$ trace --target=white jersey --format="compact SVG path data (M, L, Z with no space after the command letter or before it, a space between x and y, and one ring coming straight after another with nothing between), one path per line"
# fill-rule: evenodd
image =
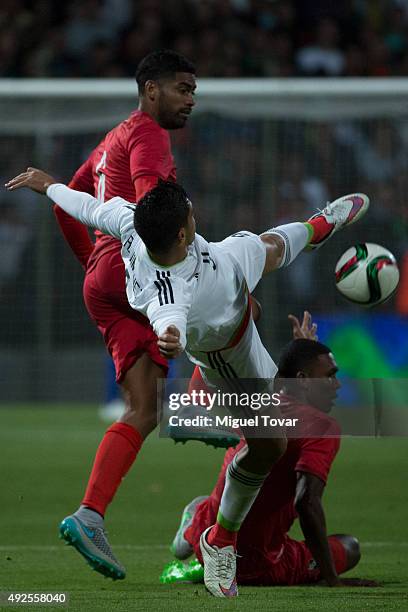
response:
M157 335L163 334L169 325L174 325L180 330L182 346L196 364L208 367L208 354L225 349L229 346L246 314L249 296L261 278L265 263L266 249L259 236L246 231L235 234L218 243L207 242L202 236L196 234L194 241L188 248L188 253L184 260L170 267L161 266L151 259L143 242L136 232L133 223L134 210L131 204L119 197L114 198L102 204L88 194L75 191L61 184L53 184L47 190L47 195L74 217L86 225L96 228L121 240L122 244L122 256L125 264L127 297L132 308L144 314L149 320Z

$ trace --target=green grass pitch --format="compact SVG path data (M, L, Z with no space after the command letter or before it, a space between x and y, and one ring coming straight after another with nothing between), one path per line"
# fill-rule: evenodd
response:
M378 588L344 588L332 589L320 587L270 588L240 588L240 598L232 602L212 599L201 585L159 585L158 577L164 564L172 558L167 548L177 526L181 509L192 497L209 492L214 482L223 453L196 443L176 445L153 434L143 449L137 462L124 482L107 516L107 527L114 550L127 568L127 580L114 583L91 571L80 555L57 539L58 521L74 510L81 497L94 453L105 426L98 420L95 408L66 406L52 408L8 407L0 408L0 590L25 592L66 591L70 595L69 611L101 611L244 610L310 611L353 610L408 610L408 488L407 483L408 439L344 439L325 494L329 532L354 533L362 543L362 559L359 566L347 575L375 579L383 584ZM27 610L57 610L63 606L18 606Z

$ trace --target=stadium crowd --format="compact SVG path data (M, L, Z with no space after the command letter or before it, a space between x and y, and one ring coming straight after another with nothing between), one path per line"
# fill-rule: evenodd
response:
M0 77L131 77L140 58L155 47L171 46L196 62L198 77L335 75L354 76L403 75L408 62L408 0L346 0L337 3L320 0L174 0L170 3L153 0L87 0L63 4L47 0L3 0L0 9ZM196 202L201 231L215 240L242 227L258 231L272 223L282 223L291 218L307 218L312 209L341 194L358 190L369 194L373 204L367 223L367 239L390 247L400 260L404 271L408 269L408 215L404 197L407 191L408 133L405 121L384 119L343 122L325 122L254 120L206 114L196 116L186 129L173 134L173 145L180 179ZM26 293L32 294L31 280L21 282L25 262L30 256L30 247L37 242L35 209L29 200L0 193L0 232L9 254L9 264L0 267L0 284L17 299L0 301L0 314L20 319L28 317ZM104 134L96 129L84 134L56 135L48 140L45 161L34 138L26 135L1 136L3 178L8 178L28 160L35 160L63 180L67 180ZM332 271L338 254L319 268L312 257L292 266L286 278L281 280L286 310L304 302L316 313L342 306L332 284ZM73 329L55 325L57 342L74 342L90 332L78 307L79 280L72 280L76 263L65 249L64 274L56 275L61 285L52 304L54 320L63 320L66 313L75 313L76 324ZM396 303L399 313L408 314L407 280L401 283ZM53 253L62 248L58 228L50 223ZM350 244L362 238L350 231ZM14 228L18 228L19 242L13 239ZM394 301L384 308L391 310L396 306ZM39 255L34 265L42 266Z
M170 47L189 57L196 64L199 77L249 77L328 76L401 76L408 72L408 0L345 0L338 2L323 0L173 0L167 3L156 0L76 0L65 4L50 0L3 0L0 9L0 77L131 77L139 60L154 48Z

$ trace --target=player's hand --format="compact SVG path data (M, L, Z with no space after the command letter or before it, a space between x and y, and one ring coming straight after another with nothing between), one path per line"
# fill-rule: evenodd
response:
M25 187L29 188L38 193L45 194L49 185L57 182L53 177L38 169L30 167L28 167L26 171L13 178L4 185L10 192L20 188Z
M302 323L300 323L297 317L291 314L288 315L288 319L289 319L292 325L292 333L294 339L308 339L316 341L318 340L317 331L317 324L313 323L311 314L307 311L304 311Z
M160 352L164 357L169 359L178 357L183 351L182 346L180 342L180 331L174 325L170 325L161 336L158 337L158 345Z

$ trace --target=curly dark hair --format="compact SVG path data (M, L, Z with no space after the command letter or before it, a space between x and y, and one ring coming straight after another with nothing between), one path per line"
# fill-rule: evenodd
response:
M153 52L144 57L140 62L137 68L135 76L140 95L144 93L145 85L146 81L151 80L157 80L166 78L173 76L178 72L183 72L192 74L196 74L195 66L184 56L174 51L166 49L162 49Z

